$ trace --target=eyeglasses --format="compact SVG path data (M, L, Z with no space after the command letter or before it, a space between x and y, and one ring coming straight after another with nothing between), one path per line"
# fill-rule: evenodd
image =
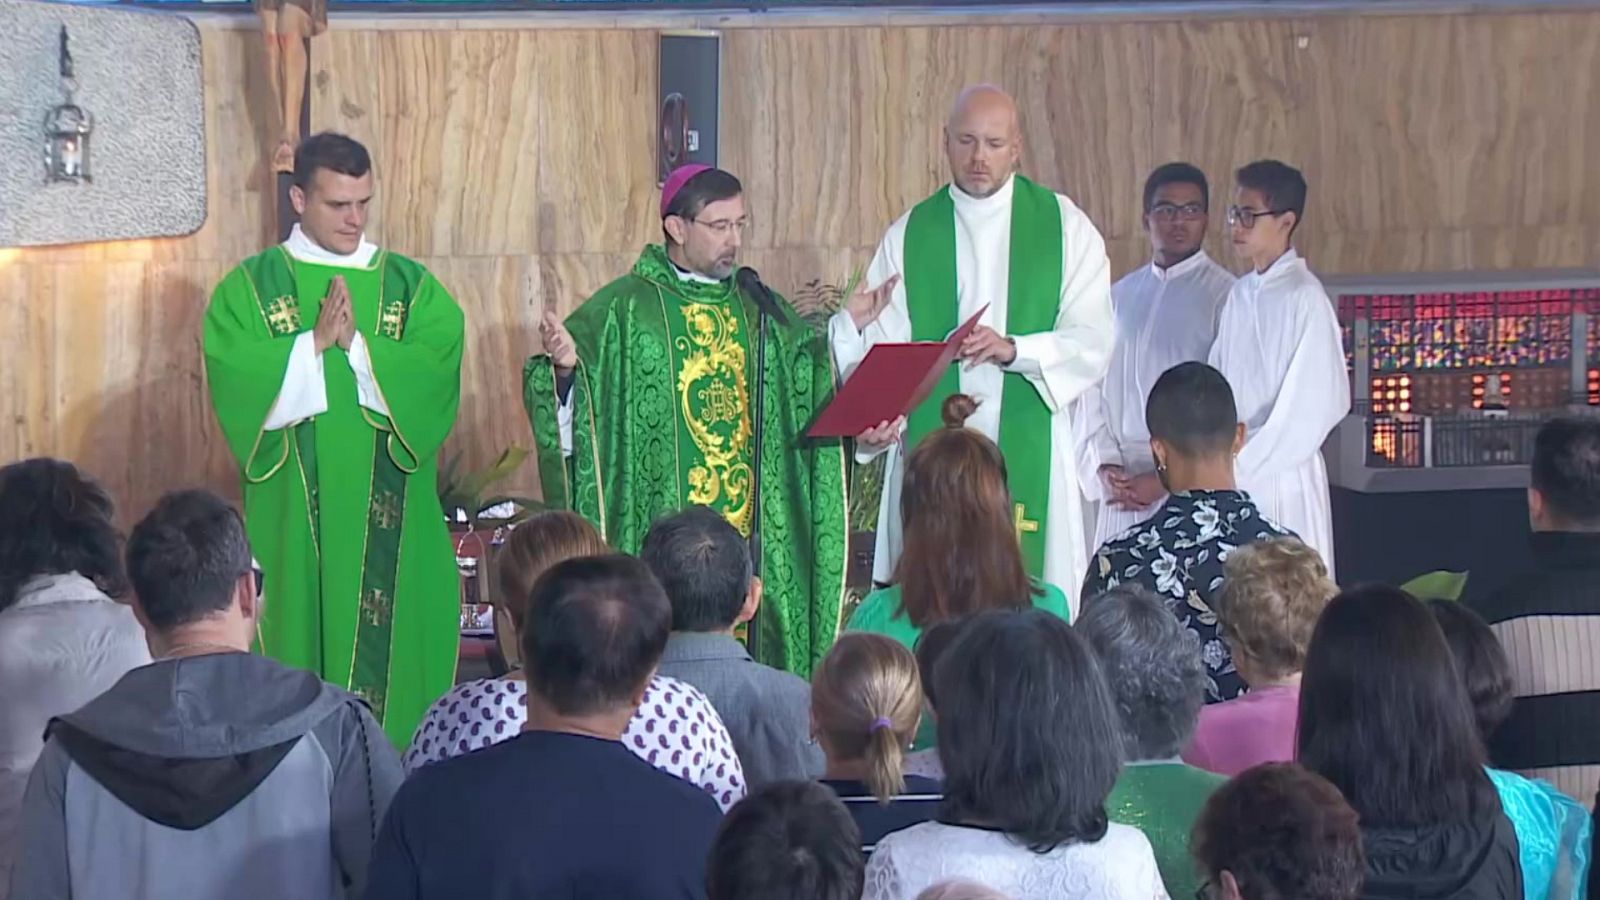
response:
M1197 889L1194 895L1195 900L1212 900L1212 885L1211 881L1207 880L1200 885Z
M1288 209L1276 209L1259 211L1237 206L1230 206L1227 211L1226 222L1229 226L1238 225L1248 229L1252 228L1258 218L1265 216L1276 216L1293 211Z
M704 221L696 218L690 221L707 228L720 237L725 237L736 231L743 235L752 224L748 216L737 220L722 219L710 221Z
M1149 211L1149 215L1158 221L1169 222L1175 220L1193 221L1205 218L1207 214L1207 210L1205 206L1199 203L1191 203L1180 205L1169 203L1161 203L1152 207Z

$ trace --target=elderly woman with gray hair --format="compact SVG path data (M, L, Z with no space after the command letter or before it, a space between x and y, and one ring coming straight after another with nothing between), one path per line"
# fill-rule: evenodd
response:
M1206 675L1198 638L1177 620L1159 597L1140 585L1126 584L1106 591L1091 599L1074 626L1097 656L1111 688L1121 722L1124 768L1106 804L1110 820L1140 828L1151 841L1166 889L1172 897L1193 897L1200 882L1189 853L1188 836L1205 802L1226 779L1183 763L1178 755L1193 733L1204 700Z

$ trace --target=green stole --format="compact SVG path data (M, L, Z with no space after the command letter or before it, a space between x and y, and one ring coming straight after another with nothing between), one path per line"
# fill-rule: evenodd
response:
M1060 206L1054 193L1016 174L1012 201L1006 334L1025 335L1054 329L1062 282L1063 248ZM998 443L1006 461L1019 539L1027 569L1035 578L1043 577L1051 459L1051 413L1035 387L1019 373L1005 374ZM905 285L914 341L944 341L958 325L957 258L954 203L948 186L917 205L910 214L905 239ZM907 442L910 447L943 425L940 409L945 398L959 392L959 361L946 369L933 393L908 416Z
M356 647L349 688L368 702L376 718L382 721L387 697L392 638L392 626L408 474L416 471L420 461L386 417L362 408L362 414L375 429L370 507L362 573ZM280 246L245 261L242 265L253 286L264 317L275 336L292 337L302 330L297 298L298 289L288 252ZM378 332L397 341L401 338L412 302L427 270L407 259L381 251L382 283ZM314 417L293 426L290 453L298 464L305 489L312 536L320 552L316 434ZM245 477L255 482L271 476L257 476L246 468Z

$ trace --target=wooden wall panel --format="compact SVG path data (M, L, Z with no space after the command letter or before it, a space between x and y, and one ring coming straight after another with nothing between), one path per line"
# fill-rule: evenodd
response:
M755 222L744 257L776 288L801 298L810 282L839 285L868 260L886 225L947 178L940 133L954 96L963 85L992 80L1015 93L1023 110L1025 172L1072 195L1102 229L1116 274L1143 263L1148 251L1137 208L1143 179L1153 165L1181 157L1203 166L1215 184L1210 249L1237 267L1220 232L1234 167L1271 155L1304 167L1311 182L1311 210L1299 243L1323 273L1600 265L1600 85L1600 12L1359 16L1083 24L1009 24L989 18L969 26L734 27L723 32L722 162L744 180ZM449 446L477 465L529 437L519 401L522 360L538 349L537 320L547 308L564 313L630 266L643 242L659 239L654 149L655 31L539 27L533 16L508 28L336 27L313 45L313 123L361 138L376 156L375 238L428 264L460 300L469 321L461 416ZM8 343L0 378L0 461L44 453L77 459L104 479L132 515L169 487L200 483L235 493L232 466L209 411L199 350L199 318L216 279L270 239L271 179L259 161L272 136L259 41L253 30L203 29L211 216L197 234L181 239L0 252L0 331ZM512 487L534 489L531 466Z

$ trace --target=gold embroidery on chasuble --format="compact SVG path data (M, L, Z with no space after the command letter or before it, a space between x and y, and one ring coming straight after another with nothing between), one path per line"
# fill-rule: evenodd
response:
M738 320L729 305L686 302L682 307L687 334L673 339L679 358L677 386L682 417L691 440L702 459L687 468L688 503L717 507L729 522L747 536L751 522L751 493L752 471L750 461L752 426L747 380L746 352Z
M378 333L395 341L401 340L405 324L407 309L406 305L400 300L395 300L387 303L381 311L377 329Z
M402 512L398 496L392 492L385 490L381 490L373 498L371 504L371 523L378 529L388 531L395 529L401 524Z
M392 599L388 593L380 588L371 588L362 594L360 604L360 613L366 624L379 628L387 627L392 620Z
M289 336L297 334L301 329L301 315L297 296L285 295L276 298L266 305L266 317L268 325L274 336Z

